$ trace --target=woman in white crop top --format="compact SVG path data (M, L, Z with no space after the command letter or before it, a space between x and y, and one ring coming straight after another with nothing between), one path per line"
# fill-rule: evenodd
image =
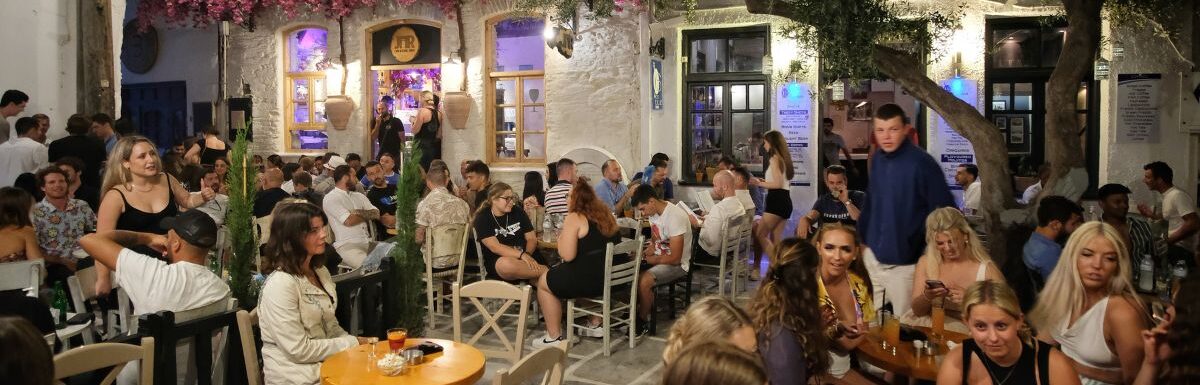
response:
M1127 249L1122 237L1113 226L1094 220L1085 224L1075 231L1068 241L1057 264L1030 315L1031 322L1039 332L1039 338L1058 345L1071 360L1083 384L1112 384L1131 383L1138 375L1144 355L1140 331L1147 328L1148 322L1144 306L1130 284L1130 261Z
M792 203L790 197L790 181L794 175L793 163L785 140L779 131L771 131L765 134L763 148L767 152L769 161L765 173L765 180L758 181L759 186L767 190L764 213L757 227L755 236L762 246L762 250L774 250L773 245L782 239L782 231L793 211ZM761 256L756 254L754 264L759 267Z

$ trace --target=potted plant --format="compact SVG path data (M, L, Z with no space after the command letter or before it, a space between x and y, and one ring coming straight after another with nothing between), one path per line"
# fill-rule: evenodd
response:
M424 187L424 181L419 163L420 149L411 145L406 147L402 157L400 178L397 184L396 198L397 235L391 239L397 244L391 251L391 256L394 262L394 280L397 291L392 305L397 311L392 313L398 315L397 327L406 328L411 335L419 336L423 335L426 319L425 298L423 278L424 268L424 259L420 247L415 240L416 225L415 220L416 208Z
M229 283L233 296L238 299L239 306L245 309L251 309L257 304L258 282L253 279L252 265L258 258L258 242L254 225L253 206L255 197L253 184L257 177L258 169L253 166L246 138L248 130L239 130L229 154L230 166L226 177L229 199L229 207L225 223L229 230L231 250L228 267L229 273ZM252 124L247 121L247 128Z

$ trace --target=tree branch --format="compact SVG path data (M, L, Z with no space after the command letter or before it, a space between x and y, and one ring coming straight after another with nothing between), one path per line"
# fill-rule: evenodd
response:
M758 14L763 14L779 16L787 18L791 18L795 11L791 4L780 0L745 0L746 7L748 12Z

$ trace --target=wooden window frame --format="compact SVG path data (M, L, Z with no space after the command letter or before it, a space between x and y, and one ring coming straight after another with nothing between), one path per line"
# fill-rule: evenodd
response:
M546 107L550 94L546 88L544 64L542 70L500 71L492 71L495 66L495 25L502 21L523 16L518 14L503 14L488 19L485 23L485 47L487 82L485 93L485 116L486 128L485 133L486 159L489 164L499 166L518 166L545 165L547 157L526 157L524 153L525 132L524 125L524 107L542 107L543 115L549 117ZM505 158L497 156L496 142L499 136L510 132L496 130L496 111L501 108L516 108L515 129L511 132L516 134L516 150L513 158ZM514 103L496 104L496 86L499 81L515 80L519 92L515 92ZM526 103L524 81L539 78L543 85L540 103ZM543 135L543 154L547 153L549 130L548 124L544 124L541 132L531 132ZM546 60L546 48L543 46L543 60Z
M328 151L328 141L326 149L305 149L293 148L292 132L301 130L310 131L314 130L326 132L328 136L327 122L315 122L316 115L315 104L319 102L324 103L326 99L318 100L314 98L315 92L315 82L319 80L327 86L327 75L323 72L290 72L290 62L292 55L289 42L291 35L302 29L323 29L328 35L329 29L323 26L314 24L304 24L287 29L282 34L284 87L285 114L284 125L284 145L282 153L309 153L316 154ZM309 103L309 123L295 123L293 92L293 83L298 80L307 80L310 98Z

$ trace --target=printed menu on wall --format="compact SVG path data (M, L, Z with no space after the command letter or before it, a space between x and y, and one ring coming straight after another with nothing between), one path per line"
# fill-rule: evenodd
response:
M954 178L958 165L964 163L975 163L972 144L952 128L942 117L938 114L936 136L931 142L930 152L938 161L943 171L947 183L957 200L961 202L962 188L955 183ZM943 80L939 83L944 89L973 107L977 107L978 100L976 82L965 78L957 77L950 79Z
M1118 74L1118 110L1116 143L1157 143L1159 139L1159 93L1161 88L1162 74Z
M811 131L811 110L812 100L808 84L794 82L790 82L778 88L777 117L781 132L788 144L788 149L793 161L794 173L791 186L812 184L809 162L809 154Z

